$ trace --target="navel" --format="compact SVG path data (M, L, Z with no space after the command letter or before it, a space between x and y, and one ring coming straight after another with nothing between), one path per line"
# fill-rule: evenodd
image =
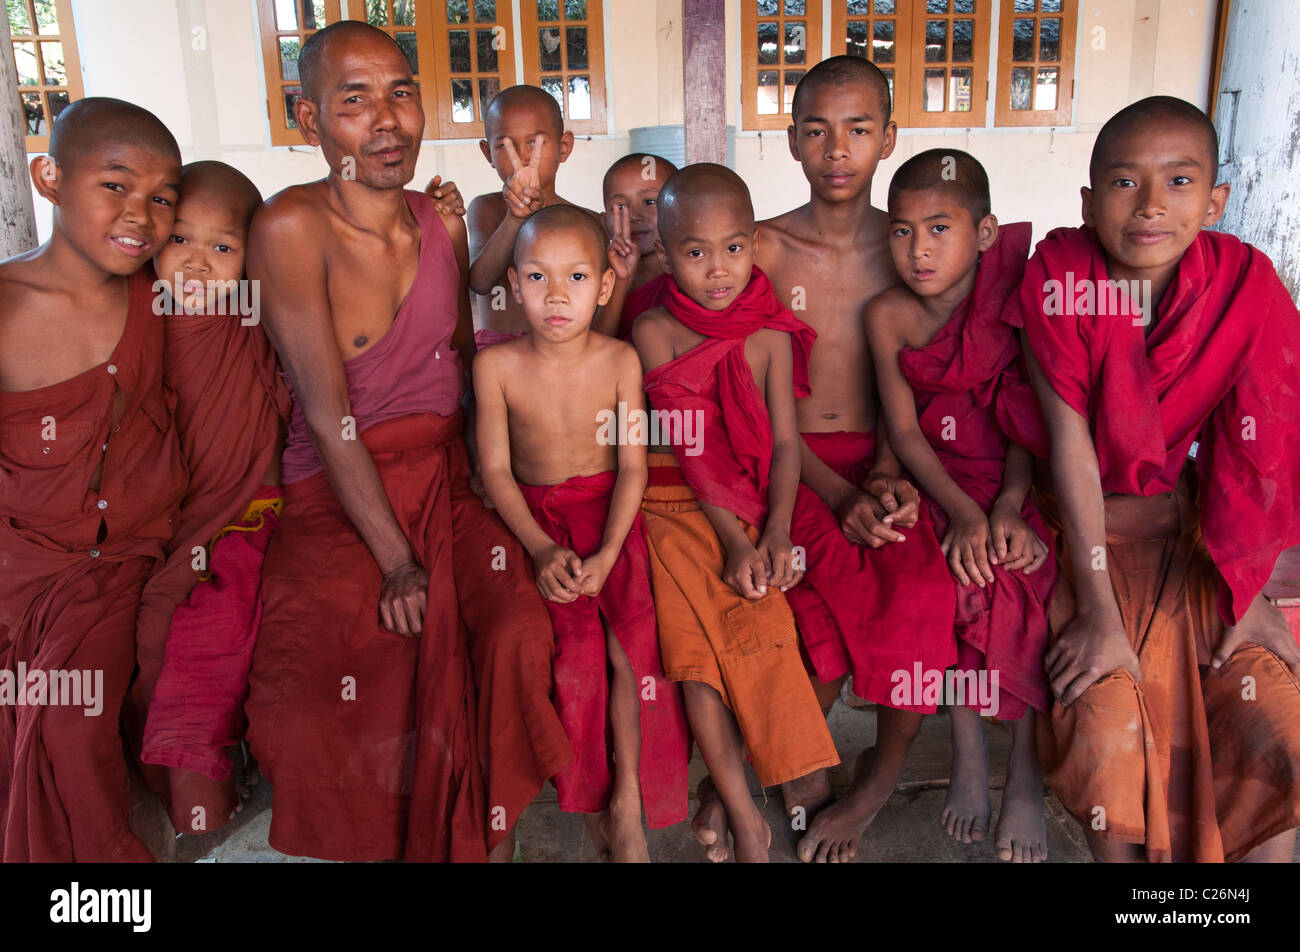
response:
M368 342L368 336L362 335L354 339L354 347L359 348L357 349L364 347Z
M836 419L841 415L834 412L828 412L823 414L822 415L823 419L831 420Z

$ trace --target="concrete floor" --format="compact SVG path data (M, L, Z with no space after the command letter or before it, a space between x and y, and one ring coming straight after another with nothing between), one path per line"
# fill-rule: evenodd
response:
M927 717L899 785L861 841L857 862L997 862L990 837L980 844L963 845L949 838L938 823L948 781L950 753L946 716ZM202 836L173 837L164 818L154 842L163 842L173 862L314 862L276 852L268 844L271 790L265 780L256 786L243 811L225 829ZM517 828L523 862L597 862L596 855L584 833L583 816L563 813L557 807L554 789L548 785L526 811ZM852 762L875 739L875 709L853 709L837 701L829 725L845 763L832 770L832 785L837 795L848 786ZM1089 857L1081 832L1054 797L1046 797L1049 862L1085 862ZM658 862L704 862L702 854L686 823L648 833L652 861ZM769 790L766 797L751 773L751 787L775 833L770 856L774 862L797 862L793 848L797 836L784 818L779 790ZM991 785L995 820L1003 783L1003 769L1010 743L1010 729L987 721L992 769ZM696 785L705 773L698 754L691 764L692 813Z

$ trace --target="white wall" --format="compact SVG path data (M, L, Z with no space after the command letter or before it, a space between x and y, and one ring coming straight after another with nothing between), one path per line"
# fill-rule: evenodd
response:
M186 161L214 157L242 169L267 194L326 174L326 166L314 149L269 147L265 88L254 0L72 0L87 95L114 95L137 102L158 114L176 134ZM1144 95L1169 92L1205 106L1216 0L1083 0L1081 6L1076 63L1076 125L1061 130L904 130L894 156L882 163L872 193L882 205L892 171L914 152L950 143L973 153L989 170L995 212L1002 221L1032 220L1039 238L1048 228L1079 221L1078 186L1085 184L1088 154L1097 129L1116 109ZM559 192L571 200L597 207L604 168L627 150L629 128L681 123L683 110L681 32L682 0L604 0L607 86L612 135L580 137L558 178ZM760 217L775 215L806 200L808 191L797 164L789 157L784 133L738 133L735 168L750 185ZM417 170L417 186L438 173L455 180L467 197L501 187L473 141L425 142ZM729 124L739 117L739 2L727 0L727 87ZM37 196L38 228L43 239L49 233L49 207ZM205 29L206 49L194 50L190 32L197 26ZM996 65L996 46L990 37L990 66ZM990 99L997 94L995 74Z

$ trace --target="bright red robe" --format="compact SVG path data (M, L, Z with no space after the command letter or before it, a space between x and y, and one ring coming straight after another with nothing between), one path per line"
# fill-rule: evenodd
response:
M630 340L633 325L639 316L652 308L666 306L669 296L668 291L673 282L670 274L661 274L642 285L628 292L620 317L617 334L621 340Z

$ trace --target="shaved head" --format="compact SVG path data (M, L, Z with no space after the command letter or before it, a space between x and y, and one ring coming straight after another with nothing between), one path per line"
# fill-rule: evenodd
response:
M658 223L661 240L665 245L669 244L669 235L684 210L707 200L724 201L752 226L755 217L750 193L742 179L733 171L723 166L710 163L698 163L684 167L669 178L660 192Z
M605 174L602 185L602 193L608 196L613 177L623 169L635 165L639 172L647 167L644 160L649 159L654 160L647 165L654 173L653 177L644 181L650 182L657 178L665 180L678 170L675 164L662 157L648 153L637 152L620 157L608 169Z
M523 250L542 238L562 232L577 233L583 243L587 244L591 259L601 271L605 267L608 239L603 227L594 215L580 207L563 204L556 204L541 209L530 216L520 229L515 241L514 258L516 262L522 257Z
M812 89L824 86L842 86L854 84L862 84L868 87L877 99L883 114L882 123L888 123L891 113L891 101L888 81L885 75L876 65L861 57L849 55L837 55L821 61L804 75L797 85L792 101L791 122L797 125L804 100Z
M253 182L240 171L222 162L214 161L199 161L184 166L182 170L181 187L181 201L198 196L217 198L224 205L234 208L245 227L262 201L262 195Z
M1141 100L1122 109L1105 123L1097 135L1092 152L1089 169L1090 184L1095 188L1099 175L1112 164L1125 159L1116 153L1116 147L1132 133L1155 123L1174 123L1184 125L1201 139L1206 164L1211 174L1211 185L1217 180L1219 147L1217 133L1212 122L1204 112L1190 102L1170 96L1153 96Z
M516 85L504 89L493 98L485 114L485 137L488 141L492 140L499 121L505 111L520 108L534 108L542 111L547 117L556 140L564 136L564 124L562 112L559 104L554 97L539 87L528 85Z
M313 102L319 102L323 84L328 77L327 56L339 46L359 39L383 43L389 46L406 61L405 53L391 36L378 28L357 20L341 20L318 31L308 38L301 48L298 58L298 73L304 97Z
M109 145L125 144L155 152L179 165L181 156L177 142L165 125L151 112L131 103L107 97L90 97L76 101L64 109L53 126L49 143L49 155L61 166L66 166Z
M895 173L890 183L888 195L888 205L892 210L899 195L908 191L931 191L950 197L968 210L974 224L991 213L990 191L987 175L981 163L968 153L956 149L940 148L921 152L907 160Z

